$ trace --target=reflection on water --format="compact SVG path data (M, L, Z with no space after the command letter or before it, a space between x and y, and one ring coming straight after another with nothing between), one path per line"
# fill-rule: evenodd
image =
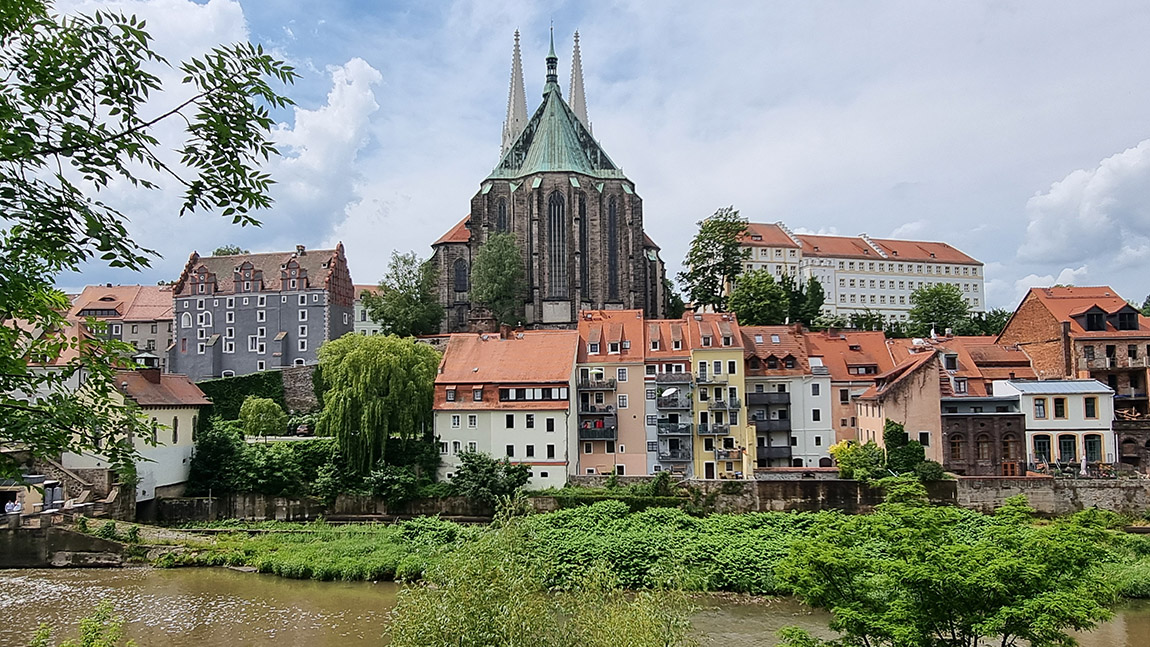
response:
M396 587L393 583L351 583L298 581L221 569L154 570L142 568L111 570L0 570L0 647L26 646L36 626L43 621L64 630L64 635L75 636L76 620L89 613L101 599L110 599L128 622L127 634L144 647L221 647L240 644L258 647L355 647L381 644L387 616L395 601ZM827 638L827 614L807 608L790 599L760 599L732 596L698 596L694 627L704 644L725 647L771 646L777 644L777 630L795 624ZM1150 643L1150 602L1124 604L1112 620L1092 633L1079 636L1081 647L1147 647Z

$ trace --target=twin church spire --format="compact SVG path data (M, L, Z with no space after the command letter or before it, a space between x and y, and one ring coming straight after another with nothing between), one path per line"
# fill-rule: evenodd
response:
M501 155L506 153L526 127L528 119L520 42L520 32L515 30L514 43L507 113L507 117L503 127ZM577 30L574 35L574 43L568 104L575 115L586 129L591 132L591 125L587 115L579 41L579 35ZM546 60L547 66L547 74L544 95L552 91L559 92L558 80L556 71L558 58L555 53L553 29L552 29L549 53Z

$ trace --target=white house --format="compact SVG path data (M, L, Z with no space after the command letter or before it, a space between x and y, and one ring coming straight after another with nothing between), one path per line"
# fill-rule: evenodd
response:
M1117 459L1117 446L1112 427L1114 415L1114 391L1106 385L1094 379L1048 380L1043 381L997 380L993 382L993 396L1014 396L1019 398L1019 405L1025 417L1028 462L1037 465L1051 463L1074 464L1081 463L1084 458L1087 463L1114 463Z

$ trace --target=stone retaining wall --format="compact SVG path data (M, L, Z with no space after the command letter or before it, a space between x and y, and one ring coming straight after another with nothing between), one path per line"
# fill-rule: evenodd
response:
M285 403L288 411L301 412L311 412L319 407L313 384L314 365L285 367L281 370L283 383Z
M1094 507L1132 516L1143 516L1150 508L1150 480L1138 479L1096 480L1055 478L1046 476L1030 477L960 477L957 481L957 505L988 513L1001 506L1007 497L1021 494L1026 496L1031 506L1043 515L1063 515Z

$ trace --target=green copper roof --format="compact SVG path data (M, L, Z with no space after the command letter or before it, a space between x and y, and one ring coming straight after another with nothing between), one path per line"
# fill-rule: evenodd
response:
M625 178L624 174L614 164L575 115L556 88L546 93L542 102L516 141L511 145L489 177L510 179L541 172L575 172L599 178Z

